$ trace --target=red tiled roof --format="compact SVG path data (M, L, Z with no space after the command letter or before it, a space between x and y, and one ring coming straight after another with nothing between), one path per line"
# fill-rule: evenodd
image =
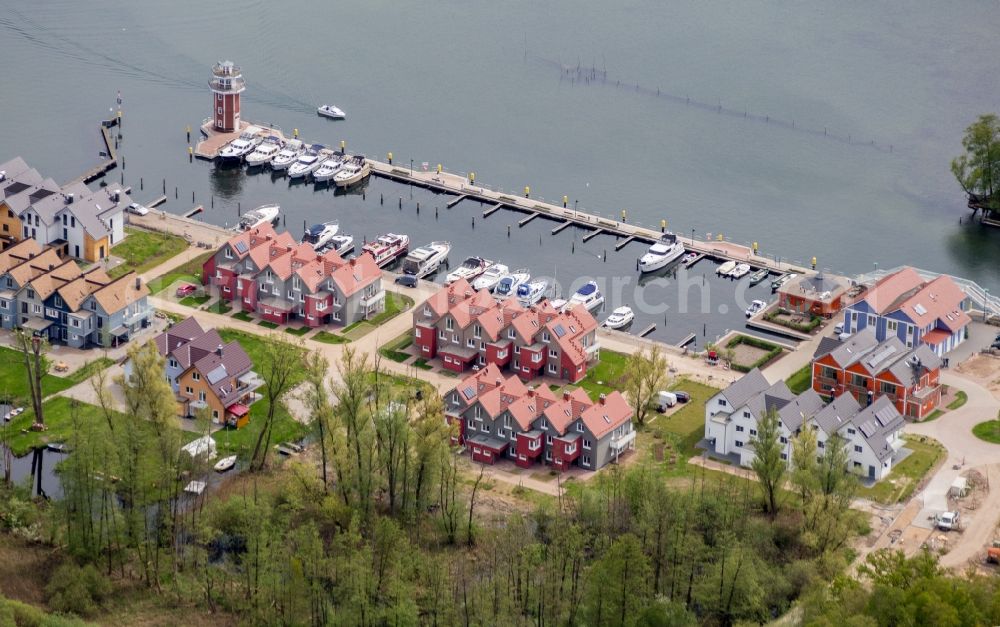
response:
M528 390L527 394L509 405L508 410L523 432L530 430L533 422L553 403L557 400L553 392L546 385L539 388Z
M862 300L866 302L875 313L882 315L894 309L894 305L909 291L917 289L922 285L923 281L914 269L909 267L905 267L900 270L881 279L866 293L862 296Z
M365 288L381 278L381 271L370 252L366 252L359 256L351 259L332 272L330 276L334 283L345 297L349 297Z
M937 345L947 340L952 335L949 332L941 329L935 329L922 335L922 342L929 345Z
M564 392L563 397L557 400L545 410L544 415L560 435L564 435L569 425L581 417L584 411L591 406L592 402L586 392L581 388L577 388L570 392Z
M924 327L933 322L939 321L953 332L967 325L971 320L967 314L961 310L961 303L965 300L966 296L959 286L948 276L942 275L925 284L916 292L898 306L903 312L920 327Z
M581 418L587 428L595 438L600 438L614 429L629 421L633 415L633 411L619 391L613 391L602 400L594 404L582 413Z

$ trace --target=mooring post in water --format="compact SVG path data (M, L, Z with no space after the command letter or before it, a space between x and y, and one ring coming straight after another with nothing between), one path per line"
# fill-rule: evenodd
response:
M175 186L175 198L176 200L179 196L179 193L178 188L179 187Z
M399 197L399 209L403 208L402 207L402 197Z
M511 234L511 225L508 224L507 227L507 237L510 238Z
M241 202L238 202L237 210L238 216L238 218L241 214Z
M165 177L163 180L163 194L166 195L166 188Z
M144 189L143 188L143 177L140 177L140 190Z
M187 140L189 143L190 141L191 128L189 124L186 128L186 132Z
M380 205L383 205L384 203L384 196L381 192L380 194Z
M195 193L196 192L192 191L192 203L196 202L195 201Z
M472 229L475 229L475 217L473 216L471 220Z
M435 218L437 221L438 217L438 208L439 207L435 206Z
M214 208L214 193L211 197L211 208Z

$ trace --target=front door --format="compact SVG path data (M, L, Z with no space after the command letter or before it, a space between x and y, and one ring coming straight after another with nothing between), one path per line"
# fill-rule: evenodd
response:
M873 465L869 465L868 470L868 477L871 479L875 479L875 474L876 470L874 466Z

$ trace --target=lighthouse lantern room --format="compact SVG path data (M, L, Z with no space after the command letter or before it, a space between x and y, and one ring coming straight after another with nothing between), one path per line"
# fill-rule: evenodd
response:
M238 131L240 127L240 95L245 89L245 82L242 76L240 68L230 61L222 61L215 64L212 71L213 76L208 83L213 93L213 111L214 127L217 131L226 132Z

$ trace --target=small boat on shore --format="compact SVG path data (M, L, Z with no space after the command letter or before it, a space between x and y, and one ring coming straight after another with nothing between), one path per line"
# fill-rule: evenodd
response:
M470 256L460 266L446 276L445 283L449 285L461 279L465 279L470 282L475 279L485 272L488 267L492 265L493 262L477 256Z
M446 263L452 245L445 241L434 241L427 245L418 248L410 252L404 260L402 267L403 272L421 279L437 272L441 265Z
M302 241L312 245L314 250L318 251L326 246L339 231L339 223L334 221L324 223L311 226L304 235Z
M487 268L482 274L473 281L471 285L473 289L478 290L486 289L492 291L499 282L501 278L508 274L509 268L505 264L499 263L494 263Z
M732 271L736 268L738 262L730 260L725 262L718 267L716 271L718 275L723 276L729 276Z
M348 188L361 182L369 176L371 171L371 164L363 157L355 157L344 164L344 165L334 178L334 182L338 188Z
M214 470L217 472L225 472L231 469L236 465L237 459L237 455L233 455L220 459L214 466Z
M660 240L653 244L644 255L640 258L638 263L640 272L644 273L656 271L665 267L685 254L685 247L677 240L676 235L670 232L666 232L661 235Z
M255 150L248 155L245 160L248 168L261 167L271 162L277 155L282 147L279 139L270 135L261 143L257 146Z
M589 311L593 311L601 306L606 301L599 289L598 284L594 281L589 281L577 290L570 298L566 308L571 308L575 306L581 305Z
M771 282L771 287L772 291L775 291L793 278L798 275L794 273L787 273L789 274L784 274L778 277Z
M769 270L766 268L762 268L754 272L750 277L749 282L751 286L755 286L763 281L767 278L769 274Z
M751 266L746 263L740 263L730 272L730 276L735 279L739 279L748 274L751 270Z
M345 119L346 115L344 111L337 107L332 105L322 105L316 109L318 115L332 119Z
M335 177L340 171L344 164L342 160L337 156L333 156L323 161L313 172L313 181L317 183L329 181Z
M266 204L258 207L245 213L241 216L236 230L247 231L267 223L273 224L277 221L280 208L279 204Z
M524 284L530 281L530 272L525 268L521 268L513 271L500 278L493 291L495 298L504 299L516 296L519 287Z
M535 304L541 300L549 286L548 282L544 280L537 280L535 281L521 284L517 289L516 295L520 304L525 307Z
M373 241L363 245L362 252L371 253L376 263L380 268L385 267L391 264L399 258L406 255L408 251L409 239L408 235L390 233L380 236Z
M622 306L615 309L606 319L603 324L606 328L613 329L620 329L632 323L635 316L633 310L627 306Z

